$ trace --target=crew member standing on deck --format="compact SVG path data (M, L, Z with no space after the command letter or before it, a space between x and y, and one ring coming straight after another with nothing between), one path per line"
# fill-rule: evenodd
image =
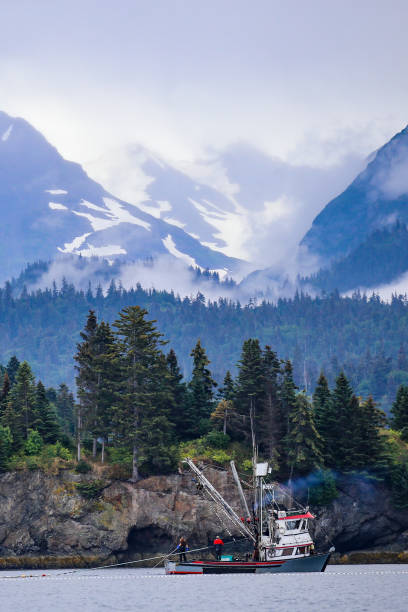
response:
M188 546L187 542L184 537L181 537L178 544L177 549L179 553L179 562L187 562L186 551L188 551Z
M214 540L213 545L214 543L215 550L215 554L217 562L218 561L221 559L222 547L223 549L224 544L222 540L218 535Z

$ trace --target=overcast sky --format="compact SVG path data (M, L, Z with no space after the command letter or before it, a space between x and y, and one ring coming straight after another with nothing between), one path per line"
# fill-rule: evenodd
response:
M220 148L242 139L270 153L299 163L329 164L350 151L366 154L408 123L408 35L408 2L404 0L198 0L0 0L0 109L27 118L68 158L83 162L99 157L105 150L131 142L140 142L172 160L195 159L208 147Z

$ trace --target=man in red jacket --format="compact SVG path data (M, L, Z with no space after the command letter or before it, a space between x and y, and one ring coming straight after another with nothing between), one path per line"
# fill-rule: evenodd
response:
M214 540L213 545L214 543L215 550L215 554L217 562L218 561L221 559L222 547L224 546L224 542L222 540L218 535Z

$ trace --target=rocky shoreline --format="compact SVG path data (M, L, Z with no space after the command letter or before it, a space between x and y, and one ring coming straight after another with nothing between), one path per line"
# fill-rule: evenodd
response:
M191 548L205 545L219 531L232 539L234 532L229 536L215 520L213 510L209 502L203 500L189 474L151 477L134 484L119 480L112 480L102 474L81 476L69 470L61 470L54 475L35 470L10 472L0 475L0 569L35 569L79 567L92 567L114 563L146 559L172 550L181 534L186 536ZM338 481L339 496L330 506L318 509L314 532L317 548L325 550L334 544L337 552L332 556L332 563L408 563L408 511L393 508L388 491L378 482L348 476ZM238 500L228 472L210 469L207 473L214 484L232 505L238 508ZM77 483L98 484L99 490L94 497L86 498ZM140 566L150 565L146 560Z

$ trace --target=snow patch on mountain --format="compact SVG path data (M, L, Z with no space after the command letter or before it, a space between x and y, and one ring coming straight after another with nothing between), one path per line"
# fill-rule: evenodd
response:
M162 239L163 244L171 255L187 263L187 265L195 267L199 267L196 262L194 258L193 258L187 254L183 253L177 249L176 245L171 235L169 233L166 238Z
M166 200L157 200L156 202L152 202L152 204L140 203L139 202L138 207L144 212L153 216L158 219L161 218L161 214L164 212L168 212L172 210L171 204Z
M151 225L147 222L133 215L128 211L116 200L112 198L104 197L103 196L103 200L110 212L114 214L118 222L129 223L139 225L145 229L151 232Z
M10 126L4 132L2 135L1 140L4 142L6 142L9 138L12 132L13 128L13 124L10 124Z
M68 210L67 206L64 205L60 203L51 202L50 201L48 205L50 209L55 210Z
M98 212L100 212L104 214L108 214L109 216L113 216L112 213L108 212L105 208L102 207L92 203L82 198L79 204L88 208L89 209L94 210Z
M84 257L92 257L96 256L101 257L113 256L122 255L126 255L128 252L119 245L107 245L99 247L94 246L87 242L87 249L77 249L79 250L75 253Z
M170 217L164 217L163 220L167 223L171 225L173 225L182 229L186 226L186 224L176 219L174 219Z
M77 237L70 243L66 243L65 242L63 250L61 247L57 247L60 252L63 253L75 253L76 251L84 242L91 234L92 233L86 233L82 235Z

